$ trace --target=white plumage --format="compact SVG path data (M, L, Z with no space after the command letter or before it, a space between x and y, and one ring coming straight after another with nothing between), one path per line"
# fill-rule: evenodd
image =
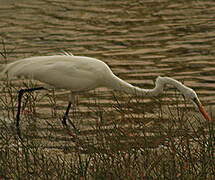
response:
M16 77L22 77L35 79L48 84L56 88L60 88L69 89L75 92L78 91L83 91L95 88L103 85L104 83L101 79L105 80L105 74L110 74L111 75L110 70L107 65L103 62L92 58L77 56L66 56L58 55L56 56L46 56L26 58L12 63L7 65L3 72L4 74L8 74L9 79Z
M20 77L36 79L46 84L42 87L46 89L51 87L58 88L67 89L71 90L71 93L75 93L79 92L86 91L100 87L106 87L115 90L123 91L127 93L134 94L141 96L156 96L163 92L164 84L170 84L176 87L187 99L195 104L199 109L202 114L207 120L211 120L204 109L199 100L194 90L184 85L178 81L168 77L157 77L155 84L155 88L151 89L142 89L134 86L115 76L111 70L106 63L97 59L88 57L80 56L74 56L68 53L65 55L43 56L33 57L22 59L11 63L5 66L1 73L1 77L7 75L9 79L16 77ZM69 105L67 109L69 109L71 105L71 98ZM40 89L32 89L29 91L38 90ZM65 115L65 118L68 114L68 111ZM64 117L64 124L66 123ZM19 103L21 103L21 99Z

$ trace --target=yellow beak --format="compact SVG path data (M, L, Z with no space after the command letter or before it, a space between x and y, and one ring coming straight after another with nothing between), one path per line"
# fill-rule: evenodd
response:
M196 99L195 101L194 101L199 109L199 110L203 116L207 121L212 121L212 120L204 108L200 101Z

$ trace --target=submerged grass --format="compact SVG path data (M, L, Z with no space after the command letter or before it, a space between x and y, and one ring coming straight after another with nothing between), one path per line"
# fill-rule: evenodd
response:
M113 99L108 99L108 103L103 104L98 101L95 93L90 93L85 96L95 97L90 99L88 103L79 99L79 106L70 115L81 132L72 132L72 136L68 134L68 130L63 127L60 122L65 105L63 105L65 96L60 93L56 94L54 91L40 95L37 93L25 94L23 101L23 112L21 116L21 120L22 140L17 136L14 119L16 114L17 98L16 92L18 87L17 82L12 83L5 80L2 84L0 103L1 108L0 131L0 179L115 179L144 179L148 180L153 179L215 179L215 153L214 149L215 145L215 131L213 123L204 122L189 109L189 107L181 108L181 104L180 99L174 99L175 104L169 104L171 102L155 100L149 103L145 100L132 97L117 95L112 95ZM23 85L23 87L36 86L30 82ZM61 96L62 101L60 103L57 96Z

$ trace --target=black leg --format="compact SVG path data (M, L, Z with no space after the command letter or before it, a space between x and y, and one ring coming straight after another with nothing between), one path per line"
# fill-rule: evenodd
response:
M67 121L65 120L69 120L68 117L69 111L71 107L72 103L70 100L69 103L67 107L66 111L63 117L62 124L67 127ZM75 130L78 132L79 131L72 122L73 121L69 121L69 122L72 126L74 129Z
M21 107L21 103L22 97L25 92L33 92L31 91L46 89L42 87L36 87L38 88L23 89L19 90L18 93L18 106L16 118L16 126L19 132L19 125L20 117Z
M19 125L20 117L21 105L21 101L24 91L22 88L20 91L19 89L18 96L18 107L16 117L16 126L18 129Z
M62 124L66 126L67 126L67 122L66 121L68 117L69 111L71 107L72 103L70 101L67 107L66 111L63 117Z

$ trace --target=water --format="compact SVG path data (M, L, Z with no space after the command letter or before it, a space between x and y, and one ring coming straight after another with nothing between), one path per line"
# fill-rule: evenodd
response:
M188 86L192 87L198 94L203 103L207 106L211 106L215 104L215 51L214 47L215 43L215 1L195 0L182 1L160 0L135 1L125 0L112 1L96 0L89 1L81 0L41 0L35 1L21 0L17 1L9 0L0 0L0 32L1 38L5 43L7 49L10 53L8 59L10 61L30 56L47 55L57 54L64 50L69 50L75 55L81 55L93 57L103 60L112 68L113 72L123 79L139 87L152 88L156 77L159 76L169 76L178 80L182 81ZM93 96L97 96L96 98L102 107L108 107L113 94L108 89L102 89L94 95L90 93L80 98L79 102L82 112L86 112L86 117L95 105L95 100L86 100ZM57 100L58 109L65 109L67 101L63 91L57 93L63 96ZM40 102L41 108L50 113L49 101ZM141 119L142 115L137 115L137 118ZM142 106L149 101L145 100Z

